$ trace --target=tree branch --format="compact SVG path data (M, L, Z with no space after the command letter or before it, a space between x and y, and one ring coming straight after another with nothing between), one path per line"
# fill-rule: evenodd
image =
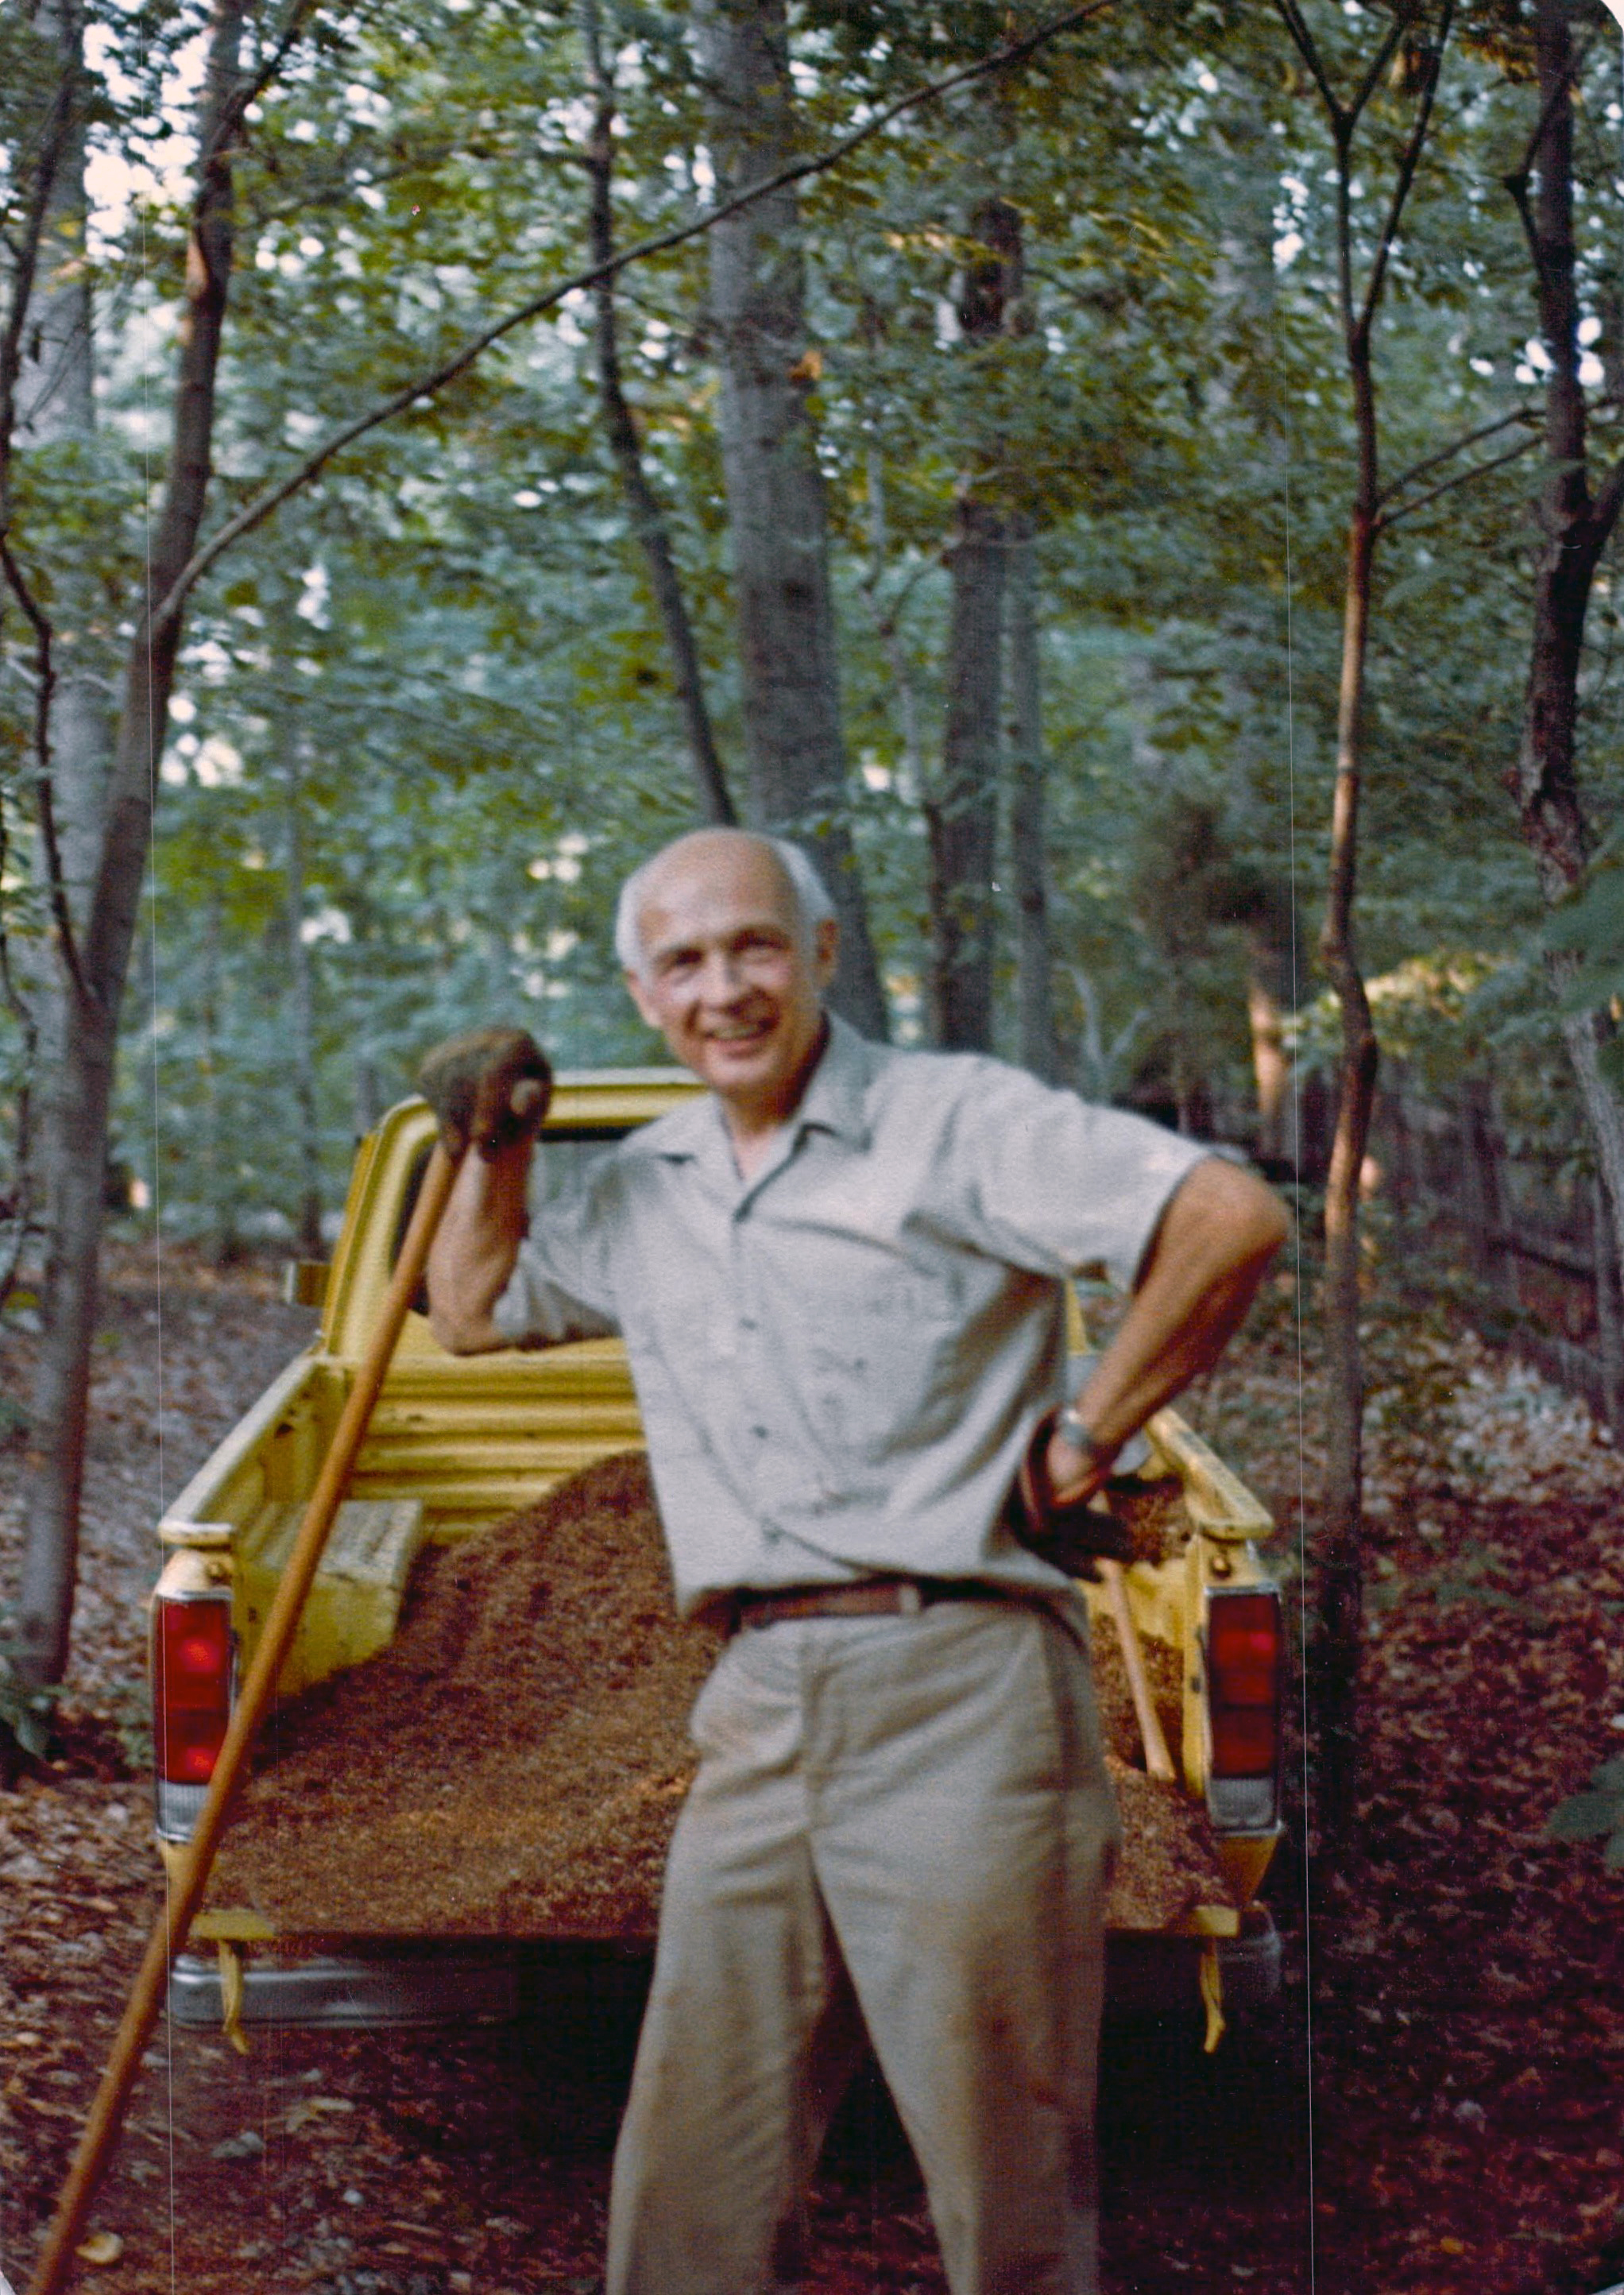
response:
M1456 0L1444 0L1432 62L1401 159L1385 221L1378 241L1358 323L1361 331L1368 331L1379 299L1392 246L1424 148L1455 11Z
M223 105L208 144L199 152L198 171L201 175L235 135L247 110L277 75L314 12L317 0L291 0L281 30L258 69L250 77L244 77Z
M664 625L700 805L706 819L719 825L736 826L738 818L711 725L698 648L662 506L645 471L635 422L624 395L620 364L616 292L612 277L604 277L592 290L596 315L595 354L605 429L621 478L633 533L642 550L657 611ZM577 0L595 110L589 145L589 241L592 257L600 270L614 262L613 131L616 106L612 72L603 55L596 0Z
M51 197L69 131L76 71L69 66L61 73L42 137L37 171L13 268L12 293L4 333L0 337L0 536L10 531L9 478L16 420L16 385L21 364L21 346Z
M1375 53L1346 116L1350 130L1356 125L1388 69L1406 30L1409 28L1402 10L1395 9L1392 20ZM1437 85L1435 75L1432 85Z
M1315 44L1295 0L1273 0L1277 11L1285 23L1289 35L1317 85L1336 133L1340 134L1345 116L1342 104L1331 85Z
M1595 535L1596 555L1598 559L1624 506L1624 458L1613 464L1595 498L1590 513L1590 520Z
M1088 0L991 55L899 97L830 146L774 174L683 225L627 247L609 261L569 275L471 337L450 359L411 381L334 433L282 478L262 490L193 554L152 615L148 627L154 637L178 616L191 590L226 550L261 524L346 448L420 400L435 396L503 337L568 298L616 277L626 267L692 241L743 209L783 188L825 172L909 111L995 71L1009 68L1109 8L1114 0Z
M1380 494L1377 501L1383 505L1431 470L1485 439L1518 422L1538 424L1539 418L1536 409L1520 407L1468 433L1422 460L1391 482Z
M5 535L0 534L0 569L35 633L37 664L33 738L37 812L45 859L51 912L63 961L78 999L94 1007L98 1002L83 972L65 889L53 805L50 722L55 684L52 625L33 594Z
M1427 490L1414 500L1382 512L1375 521L1377 533L1385 533L1398 523L1441 496L1521 457L1540 443L1538 435L1522 441L1503 453L1471 466L1466 470Z

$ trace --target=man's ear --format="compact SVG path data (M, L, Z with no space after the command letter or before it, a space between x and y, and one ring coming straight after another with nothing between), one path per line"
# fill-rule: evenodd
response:
M836 919L826 918L816 927L813 942L814 978L820 990L828 987L833 980L837 965L839 944L839 927Z
M663 1033L662 1024L646 981L640 974L628 971L623 973L624 983L641 1017L648 1025Z

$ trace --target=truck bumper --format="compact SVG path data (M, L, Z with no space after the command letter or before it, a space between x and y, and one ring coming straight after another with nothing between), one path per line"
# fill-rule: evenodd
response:
M1107 1939L1105 2012L1107 2019L1139 2019L1187 2013L1197 2000L1196 1964L1202 1946L1193 1939L1114 1932ZM1280 1998L1282 1984L1282 1944L1268 1906L1253 1903L1246 1907L1240 1935L1215 1940L1225 2016L1248 2017L1268 2013Z
M243 2024L337 2028L506 2021L524 2013L532 1996L538 1962L553 1960L557 1951L497 1943L492 1945L392 1947L347 1955L283 1956L254 1945L243 1956L241 2016ZM1108 2017L1163 2016L1187 2013L1197 2002L1196 1965L1201 1946L1193 1939L1116 1932L1107 1939L1106 2013ZM1281 1987L1281 1940L1266 1906L1249 1906L1240 1936L1217 1940L1225 2013L1244 2015L1267 2011L1278 1999ZM224 1994L217 1956L183 1951L175 1963L168 1992L168 2014L179 2026L219 2028L223 2021ZM606 1955L629 1974L648 1959L647 1948L613 1948ZM605 1948L584 1947L579 1957L594 1963Z
M241 2018L245 2025L291 2025L325 2028L366 2028L426 2023L504 2021L518 2014L522 1999L517 1956L509 1948L437 1947L420 1950L398 1948L351 1956L279 1956L257 1948L244 1956ZM224 2020L224 1983L217 1956L184 1951L175 1961L167 1997L168 2016L178 2025L219 2027Z

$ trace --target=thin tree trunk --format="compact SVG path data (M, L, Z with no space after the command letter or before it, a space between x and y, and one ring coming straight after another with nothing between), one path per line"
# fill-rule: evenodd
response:
M205 1170L214 1261L221 1268L235 1263L241 1246L234 1220L234 1193L230 1168L221 1072L221 953L223 919L221 896L217 886L211 893L205 915L200 1008L201 1079L203 1094Z
M596 366L606 432L621 478L635 537L643 553L652 591L669 648L699 810L706 822L730 826L738 821L706 706L698 651L670 542L666 518L644 470L635 423L624 392L619 356L615 282L604 277L594 287ZM607 266L615 254L612 196L615 94L611 70L603 58L597 0L581 0L581 18L595 110L589 147L591 249L593 264Z
M1008 564L1007 622L1009 696L1009 834L1011 872L1016 912L1019 1058L1024 1066L1046 1082L1058 1080L1060 1063L1054 1014L1047 829L1047 764L1043 747L1036 548L1030 529L1024 523L1012 540Z
M1283 1162L1290 1063L1285 1046L1284 1018L1280 1003L1268 974L1275 968L1269 960L1273 952L1254 950L1248 975L1247 995L1249 1029L1257 1113L1254 1152L1260 1163L1271 1167Z
M34 1386L18 1622L19 1669L34 1684L60 1680L66 1666L77 1567L78 1536L117 1025L143 887L158 760L162 752L181 625L176 617L150 638L148 617L185 566L197 539L210 472L216 379L230 272L232 179L225 129L238 74L245 0L215 0L200 127L202 162L188 254L171 460L141 615L126 660L116 744L78 944L83 986L69 986L62 1041L52 1071L45 1074L37 1118L43 1164L53 1174L43 1300L45 1329Z
M931 961L928 1001L934 1040L945 1049L992 1049L995 922L993 889L1001 755L1003 607L1012 526L1008 510L977 489L981 473L967 475L960 491L949 565L951 595L946 678L947 711L941 774L926 808L930 846ZM980 200L971 215L968 233L976 248L961 274L956 313L970 356L1003 336L1020 309L1024 262L1020 213L1008 201L994 198ZM1001 447L994 441L992 459L1001 460Z
M1326 110L1335 157L1337 294L1354 420L1356 476L1347 549L1335 769L1326 894L1318 954L1339 1002L1341 1025L1337 1109L1326 1190L1323 1311L1327 1396L1326 1459L1313 1654L1319 1755L1319 1828L1327 1866L1334 1869L1351 1834L1356 1811L1359 1672L1362 1645L1363 1576L1362 1456L1363 1373L1359 1336L1359 1190L1375 1094L1379 1050L1356 947L1353 923L1363 765L1362 727L1375 548L1380 531L1377 412L1372 357L1372 331L1406 206L1430 127L1441 61L1453 22L1455 0L1442 0L1434 29L1407 12L1396 13L1378 32L1378 44L1351 103L1338 98L1296 0L1274 1ZM1361 295L1354 286L1353 145L1364 109L1403 44L1418 71L1416 106Z
M1591 842L1577 777L1578 689L1588 603L1595 571L1624 501L1624 462L1615 464L1594 498L1590 491L1586 400L1579 380L1572 175L1572 31L1565 0L1538 0L1535 19L1540 127L1522 170L1507 178L1527 233L1535 274L1541 333L1549 361L1545 395L1546 471L1537 519L1542 540L1536 565L1530 660L1518 761L1512 777L1521 828L1546 902L1560 902L1586 874ZM1598 1055L1612 1027L1604 1012L1571 1012L1562 1028L1611 1210L1612 1236L1624 1239L1624 1107L1602 1070ZM1559 954L1551 964L1553 985L1560 998L1571 981L1574 961ZM1537 189L1530 198L1530 170L1538 167Z
M298 725L286 727L287 925L291 1012L292 1079L298 1118L298 1162L301 1177L296 1227L296 1248L300 1257L315 1261L322 1255L322 1186L321 1138L316 1075L314 979L310 951L305 938L305 885L304 777Z
M1377 1071L1378 1048L1352 932L1362 765L1361 723L1372 573L1376 434L1367 337L1353 368L1360 453L1359 497L1350 532L1328 891L1319 954L1338 998L1342 1031L1337 1112L1326 1188L1324 1301L1327 1417L1326 1466L1319 1564L1317 1667L1325 1833L1334 1841L1351 1824L1356 1785L1357 1683L1363 1636L1362 1417L1364 1387L1359 1329L1359 1187Z
M793 188L786 186L711 229L712 306L721 358L720 426L729 515L747 761L748 815L758 826L796 833L820 862L841 923L842 953L831 1000L869 1034L886 1033L886 1015L849 826L823 479L815 455L809 397L821 363L808 337L799 210ZM777 174L796 151L784 0L695 0L718 193L724 198Z
M933 1041L945 1049L990 1049L992 1032L993 900L1001 704L1001 626L1008 544L1003 512L968 497L960 503L958 531L951 556L951 600L949 639L947 715L941 775L926 809L929 837L932 937L929 1009Z

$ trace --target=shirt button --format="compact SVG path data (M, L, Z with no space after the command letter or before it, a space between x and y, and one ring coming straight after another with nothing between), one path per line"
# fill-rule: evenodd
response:
M764 1441L769 1439L769 1431L766 1426L760 1425L754 1425L750 1430L753 1436L759 1440Z
M755 1332L758 1327L757 1320L753 1316L740 1316L739 1322L740 1330L752 1333Z
M779 1540L783 1534L780 1529L775 1523L765 1522L761 1524L762 1536L766 1543L774 1544Z

